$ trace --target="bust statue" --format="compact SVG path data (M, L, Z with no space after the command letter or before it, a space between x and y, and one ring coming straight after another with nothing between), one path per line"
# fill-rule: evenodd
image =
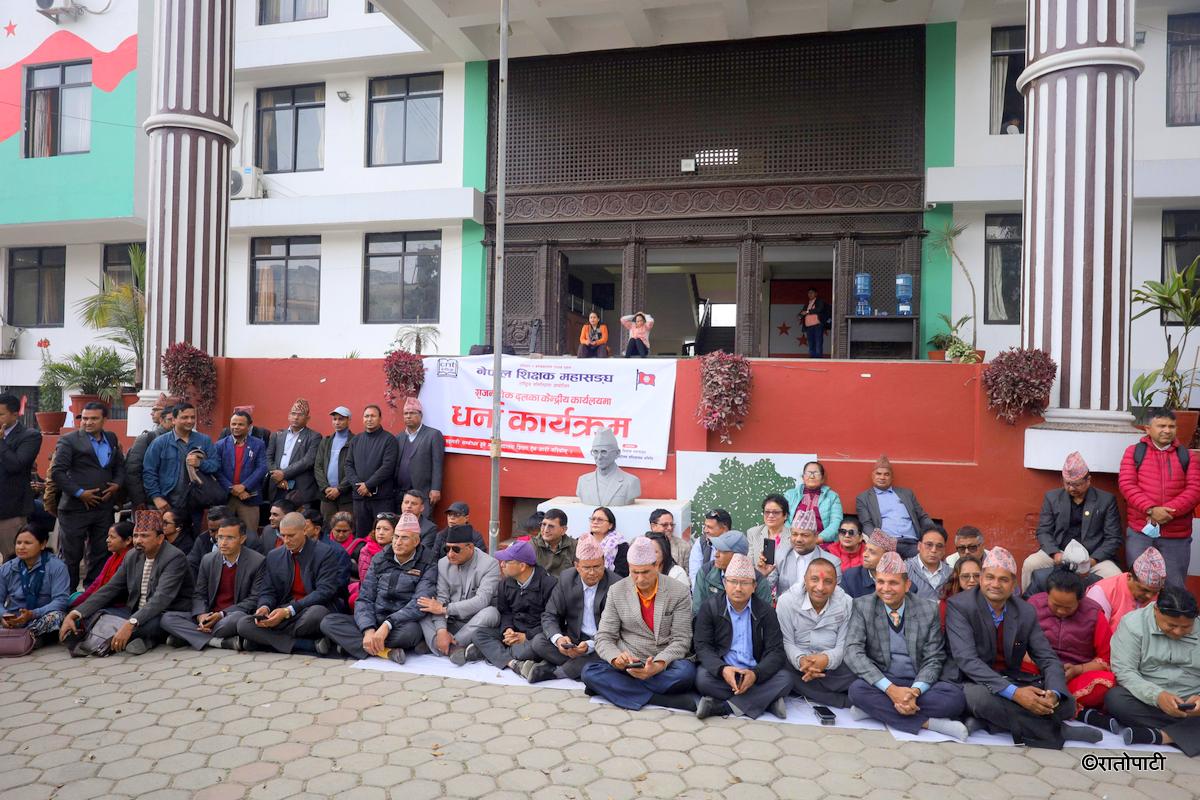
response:
M618 506L631 505L641 494L640 481L637 477L618 468L615 463L620 455L620 447L612 428L602 428L595 434L591 447L590 453L597 467L595 471L581 475L577 483L577 495L581 503L599 506Z

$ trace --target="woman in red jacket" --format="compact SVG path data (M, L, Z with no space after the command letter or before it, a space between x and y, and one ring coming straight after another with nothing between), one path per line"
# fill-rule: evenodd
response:
M130 547L133 530L133 522L123 521L115 524L109 529L106 541L107 548L110 554L104 565L100 574L83 592L77 594L71 601L71 607L75 607L82 603L97 590L108 582L116 573Z
M1167 568L1166 585L1183 587L1189 569L1193 511L1200 499L1200 459L1194 458L1183 443L1176 440L1175 414L1166 408L1151 411L1146 436L1126 450L1120 467L1119 488L1125 498L1128 510L1126 552L1126 563L1131 564L1149 547L1154 546L1161 552Z

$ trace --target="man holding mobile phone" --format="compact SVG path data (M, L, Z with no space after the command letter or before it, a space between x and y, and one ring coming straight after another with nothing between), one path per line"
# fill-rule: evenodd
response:
M757 575L748 557L740 553L732 556L724 572L724 594L708 598L701 605L695 624L694 644L700 667L697 671L696 686L701 695L696 714L699 719L736 713L751 718L759 718L768 708L777 718L786 719L785 699L792 687L792 678L783 668L786 661L778 618L769 601L754 596Z
M661 551L656 543L640 536L630 546L628 553L630 576L617 582L611 587L595 638L596 653L605 663L590 663L584 669L581 677L590 694L598 694L621 708L636 710L648 704L694 711L695 702L691 693L697 669L686 657L692 644L692 616L688 588L677 581L660 579Z

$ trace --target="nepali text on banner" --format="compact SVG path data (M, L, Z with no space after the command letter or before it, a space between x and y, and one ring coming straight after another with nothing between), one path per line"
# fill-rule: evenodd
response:
M531 359L507 355L503 358L501 427L502 453L508 457L538 460L591 463L590 446L594 433L605 427L613 429L622 450L620 467L665 469L677 366L675 360L593 359ZM447 451L489 456L492 424L493 356L466 356L425 358L426 379L420 393L425 423L443 431Z

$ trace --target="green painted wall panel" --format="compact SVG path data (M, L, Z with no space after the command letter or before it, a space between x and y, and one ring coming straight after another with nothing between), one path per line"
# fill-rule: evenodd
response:
M956 30L956 22L926 25L925 126L925 168L954 167ZM951 314L953 270L948 255L930 246L927 238L922 247L921 302L921 335L924 343L932 335L945 329L944 323L938 318L938 314ZM924 214L923 226L928 231L942 230L952 222L953 213L951 205L944 204Z
M471 220L464 220L462 234L460 351L464 353L474 344L483 343L486 339L486 269L483 226ZM481 191L485 191L486 175L488 108L488 64L484 60L465 64L463 159L463 185Z
M134 169L137 138L144 135L136 125L135 98L137 75L135 71L127 75L110 94L93 87L90 152L47 158L22 158L22 135L14 135L0 143L0 225L130 217L134 209Z

